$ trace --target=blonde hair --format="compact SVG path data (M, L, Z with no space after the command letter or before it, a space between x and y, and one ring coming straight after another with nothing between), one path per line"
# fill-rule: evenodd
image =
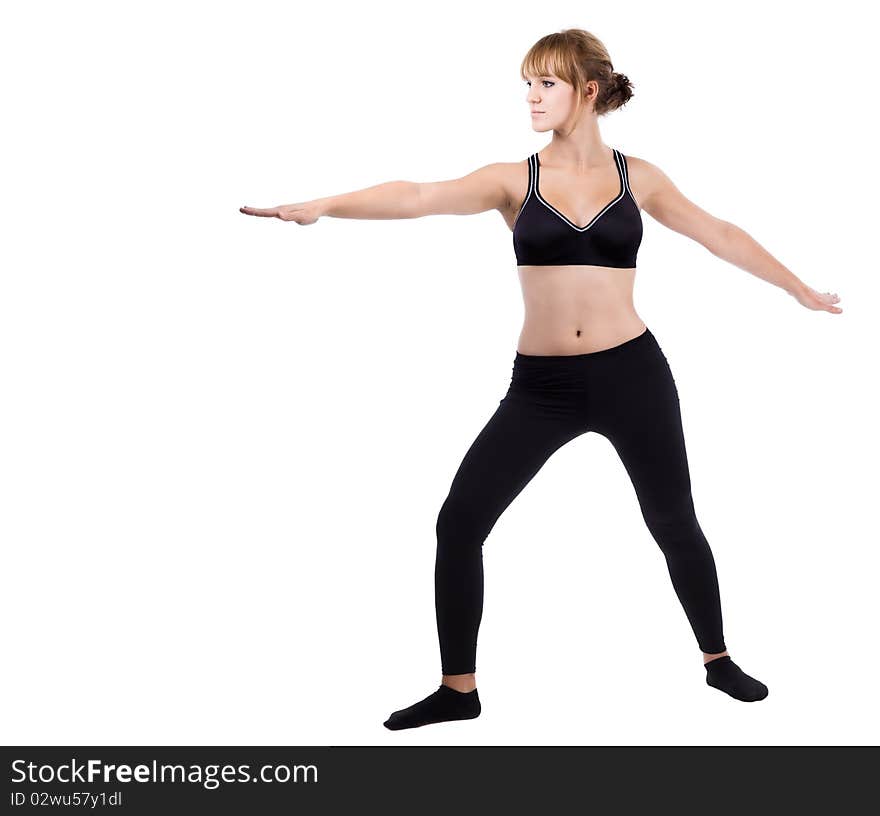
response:
M594 80L598 83L599 91L595 101L595 111L597 115L603 115L624 105L633 95L633 85L625 75L614 71L607 49L595 35L582 29L566 29L541 37L529 50L522 61L521 74L525 81L527 72L533 76L554 75L573 86L577 97L577 112L583 102L587 82Z

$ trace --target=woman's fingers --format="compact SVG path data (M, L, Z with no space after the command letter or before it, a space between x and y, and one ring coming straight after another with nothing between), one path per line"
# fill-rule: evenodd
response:
M842 313L842 309L832 304L838 303L840 299L837 293L825 292L819 292L811 287L806 286L806 297L802 296L798 298L803 305L814 310L822 310L837 314Z
M826 310L833 313L841 313L843 310L831 304L839 302L838 294L825 292L823 295L823 301L824 301Z
M239 208L241 213L264 217L278 217L278 208L257 208L245 206Z
M286 222L295 222L301 225L307 225L315 223L321 216L320 202L307 202L283 205L271 208L259 208L244 206L239 208L241 213L265 217L275 217Z
M831 304L833 304L839 301L839 297L835 294L826 292L824 293L816 293L816 297L819 303L819 307L831 313L841 313L843 310Z

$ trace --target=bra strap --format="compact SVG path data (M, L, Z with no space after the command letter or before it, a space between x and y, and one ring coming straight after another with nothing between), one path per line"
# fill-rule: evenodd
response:
M527 160L528 166L528 187L526 195L514 219L514 227L520 215L524 210L531 197L535 186L536 172L536 153L529 156Z
M628 177L628 168L625 157L622 152L615 148L614 150L617 157L618 169L623 182L625 191L629 193L630 197L635 201L633 194L629 186Z

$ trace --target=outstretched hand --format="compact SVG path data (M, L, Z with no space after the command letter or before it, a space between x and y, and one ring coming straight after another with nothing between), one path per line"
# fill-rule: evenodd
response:
M842 309L832 304L838 303L840 299L836 293L832 293L826 292L820 293L806 285L792 294L799 303L812 310L822 310L837 314L842 313Z
M316 202L304 202L268 208L240 207L240 211L244 214L265 217L275 217L285 221L293 221L301 225L307 225L315 223L321 216L320 208Z

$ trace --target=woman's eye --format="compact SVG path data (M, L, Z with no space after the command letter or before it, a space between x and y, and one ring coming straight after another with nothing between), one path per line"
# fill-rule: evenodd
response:
M555 83L551 81L547 80L542 80L542 85L543 83L546 87L548 85L552 87ZM531 82L527 80L526 84L530 86Z

